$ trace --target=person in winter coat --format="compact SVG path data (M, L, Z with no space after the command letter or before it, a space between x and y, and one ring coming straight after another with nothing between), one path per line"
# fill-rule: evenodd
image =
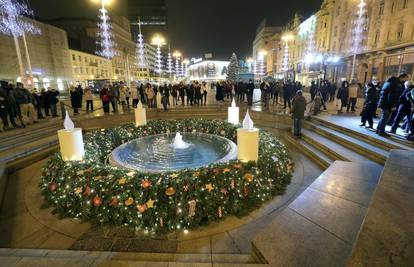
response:
M153 88L151 84L148 83L146 86L145 92L147 99L148 108L152 108L155 107L154 103L155 93Z
M294 90L293 85L289 79L284 85L283 90L284 105L284 109L288 108L287 107L291 108L291 99L293 95Z
M179 88L177 84L173 84L171 91L171 93L173 100L173 104L174 106L178 105L178 94Z
M248 105L248 106L252 106L253 104L253 96L255 88L255 84L254 84L253 80L249 80L249 82L246 87L246 94Z
M296 92L296 96L293 99L292 104L292 108L291 110L293 122L294 136L300 138L301 136L301 130L303 122L305 112L306 108L306 100L301 90L300 90Z
M37 121L36 116L36 112L33 103L33 97L31 93L25 88L24 88L22 83L17 83L17 86L14 94L17 105L18 104L20 111L20 116L21 114L23 124L29 124L36 123Z
M133 108L137 108L137 106L139 102L139 92L138 87L133 87L131 90L130 95L132 99L132 104Z
M347 81L343 81L342 84L341 88L338 90L337 97L341 102L341 103L340 107L339 112L342 112L342 109L348 105L349 93L349 84Z
M373 121L375 114L377 108L378 96L376 88L373 83L369 83L367 86L365 96L365 100L362 112L361 113L361 127L366 127L366 123L368 122L368 129L373 129Z
M100 93L100 97L101 99L104 112L105 113L109 113L110 111L110 102L109 89L105 86L101 89Z
M52 117L58 117L57 110L57 103L59 102L58 98L57 98L60 93L55 89L50 87L48 87L47 96L48 107L49 107L51 111Z
M411 92L413 88L414 87L412 82L410 81L406 81L404 85L405 89L401 95L399 99L397 114L395 118L394 119L391 129L391 133L395 134L398 128L401 121L406 117L408 118L408 127L410 126L411 116L411 109L412 107L410 99Z
M356 111L355 108L357 101L359 85L358 84L356 81L353 81L349 87L349 100L347 104L347 112L351 111L354 112Z
M14 108L15 102L13 92L10 87L7 81L1 81L0 84L0 113L4 128L4 129L8 129L9 127L9 120L11 121L10 122L14 128L20 127L16 124L15 119L15 106Z
M85 90L84 92L86 103L86 108L87 112L92 111L94 110L93 103L93 93L92 88L88 86Z
M311 101L313 101L317 92L317 85L314 80L313 82L312 80L310 88Z
M128 91L126 86L121 86L119 89L119 100L122 106L122 110L125 111L126 111L127 107L127 97Z
M181 81L178 87L178 90L179 96L182 106L186 105L185 104L185 95L186 89L185 91L185 86Z
M201 89L202 96L201 97L201 105L202 105L206 106L207 100L207 96L208 92L207 90L207 86L206 82L202 82Z
M382 115L377 127L377 133L381 136L387 136L389 135L385 132L385 128L392 114L396 109L398 105L399 99L403 91L403 85L409 78L407 74L402 74L398 77L393 77L389 78L382 88L378 106L382 111Z
M76 88L72 87L70 88L70 92L71 104L74 111L74 114L79 114L79 108L80 110L82 106L82 102L83 92L82 88L80 85Z
M42 107L40 98L40 94L36 88L34 88L32 92L33 100L33 104L36 109L37 113L38 120L39 119L44 119L44 117L42 111Z

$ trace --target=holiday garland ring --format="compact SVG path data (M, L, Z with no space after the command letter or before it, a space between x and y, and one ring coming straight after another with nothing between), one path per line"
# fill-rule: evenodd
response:
M195 228L223 218L228 215L243 216L278 194L282 194L291 180L293 164L284 145L272 135L262 130L260 131L259 162L242 163L238 161L231 161L225 164L213 164L206 167L159 174L146 173L113 167L106 163L107 158L113 149L126 142L143 137L158 134L180 132L198 132L222 136L236 142L237 126L218 120L188 119L186 120L166 120L150 121L147 126L137 127L131 124L109 129L95 130L85 135L85 158L83 162L64 162L58 152L51 158L43 170L40 186L45 201L44 208L53 207L53 212L62 217L72 217L99 224L125 225L152 232L168 232Z

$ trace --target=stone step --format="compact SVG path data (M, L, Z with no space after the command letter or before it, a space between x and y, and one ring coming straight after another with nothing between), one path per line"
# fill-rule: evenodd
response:
M337 131L348 134L348 135L360 140L388 151L392 149L414 149L414 144L411 142L395 135L390 136L389 138L381 137L375 134L375 130L367 130L363 132L357 131L359 130L354 130L348 127L343 126L319 117L311 117L311 121L317 124L319 124Z
M305 127L310 130L326 138L322 142L327 140L334 141L330 143L336 143L353 151L361 155L364 159L367 158L379 164L384 164L388 156L389 152L378 147L367 143L358 139L319 124L315 124L311 122L305 122ZM352 161L360 160L362 157L354 158L354 155L349 155L353 158L347 158ZM335 151L339 152L338 150Z
M334 160L322 152L314 146L303 139L297 139L293 138L290 134L285 135L285 140L307 156L315 163L324 170L328 168L334 161Z
M22 262L26 263L29 266L33 265L38 266L47 266L52 263L57 266L61 264L65 266L158 266L176 266L179 262L179 266L215 266L248 266L252 267L259 266L267 266L267 264L258 263L253 259L251 255L245 254L191 254L169 253L144 253L122 252L106 252L84 251L64 250L8 249L0 249L0 261L10 263L6 266L21 266ZM77 265L80 263L88 263L85 265Z
M325 136L307 129L303 129L303 133L309 141L311 139L315 147L334 158L334 159L352 162L369 162L374 163L364 155L357 152L333 140L329 136L327 137Z

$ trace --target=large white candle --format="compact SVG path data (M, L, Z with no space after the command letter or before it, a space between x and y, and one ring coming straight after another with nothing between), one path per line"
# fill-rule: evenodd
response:
M142 105L140 101L137 107L134 111L135 115L135 124L137 127L141 126L145 126L147 123L146 114L146 110Z
M259 129L255 128L253 122L250 117L248 111L247 112L246 116L243 122L243 128L238 129L237 132L238 154L238 160L245 162L253 161L257 162L259 155Z
M61 156L64 161L80 161L84 159L85 153L83 140L82 129L80 128L75 128L73 123L69 116L68 112L66 110L66 114L64 124L65 129L59 130L58 132L58 136L60 147Z
M232 107L228 107L228 122L233 124L235 125L239 124L239 107L236 106L236 101L235 103L234 97L231 106Z

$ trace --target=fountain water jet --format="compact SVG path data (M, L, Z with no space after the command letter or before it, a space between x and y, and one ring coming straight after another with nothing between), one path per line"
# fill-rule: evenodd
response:
M177 132L172 145L174 149L185 149L189 147L191 145L183 141L183 136L178 132Z

